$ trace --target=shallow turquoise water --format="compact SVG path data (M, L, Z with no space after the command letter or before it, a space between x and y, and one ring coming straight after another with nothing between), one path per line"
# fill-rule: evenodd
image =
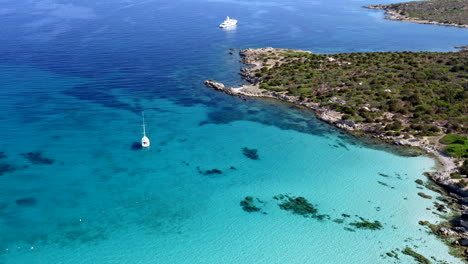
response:
M467 41L466 30L384 21L380 13L359 8L364 2L323 2L276 1L260 2L222 1L167 2L157 1L87 2L24 5L5 0L2 34L9 37L2 43L0 73L0 149L7 157L0 160L1 164L9 164L15 169L0 174L0 263L361 263L395 263L384 252L411 245L419 253L452 263L458 263L447 254L447 247L417 224L419 220L439 221L431 201L419 197L415 179L424 179L422 173L433 169L434 161L426 157L403 157L367 146L315 119L311 112L273 101L232 98L203 87L202 80L212 78L234 84L238 83L239 57L228 55L228 48L271 46L308 49L317 52L380 50L448 50ZM331 219L309 219L281 210L273 196L279 194L303 196ZM141 139L140 112L145 109L152 148L146 151L131 151L132 143ZM383 230L345 230L359 216L383 223ZM221 32L215 26L227 10L242 21L235 31ZM267 214L244 212L238 203L248 194L264 201L261 210ZM20 154L39 151L54 164L33 164ZM258 149L260 160L251 160L242 155L242 147ZM204 175L197 172L219 168L223 174ZM341 224L334 221L344 213L352 216ZM410 263L410 258L400 254L401 263ZM17 200L26 198L34 202L18 204ZM384 32L393 29L393 37ZM436 197L431 191L422 191Z

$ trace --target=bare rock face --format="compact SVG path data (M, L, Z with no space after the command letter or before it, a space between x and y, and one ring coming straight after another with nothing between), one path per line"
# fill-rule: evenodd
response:
M459 245L464 246L468 246L468 240L467 238L463 238L457 241Z
M445 236L456 236L459 234L457 233L456 232L452 230L447 228L442 227L436 232L440 235Z
M207 87L212 88L219 91L223 92L229 95L238 96L239 96L239 94L237 90L227 87L222 83L211 80L206 80L204 83Z
M346 130L354 130L356 128L356 124L351 120L339 120L334 124L339 127Z
M468 222L464 220L460 220L460 226L465 227L463 228L468 228Z
M333 97L329 100L329 102L334 103L340 104L342 105L346 105L346 101L338 97L335 96Z
M217 90L223 91L225 88L224 84L217 82L216 82L212 80L207 80L203 83L208 87L213 88Z

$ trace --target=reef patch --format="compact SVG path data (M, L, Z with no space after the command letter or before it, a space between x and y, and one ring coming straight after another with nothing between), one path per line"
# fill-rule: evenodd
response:
M411 249L412 248L406 247L402 252L402 253L410 256L414 258L418 263L425 264L431 264L431 260L430 262L427 258Z
M199 166L197 166L197 170L199 174L206 175L218 175L223 173L223 171L215 168L214 169L206 170L201 170Z
M395 189L395 187L393 186L391 186L386 183L381 181L377 181L380 185L391 188L391 189Z
M283 210L290 211L294 214L300 215L305 217L309 217L316 216L318 210L310 203L303 197L291 197L287 195L283 195L285 196L274 196L279 198L280 199L277 199L282 201L279 205L279 207Z
M15 201L17 205L25 207L31 207L36 205L37 203L37 202L36 198L31 197L28 197L24 198L18 199Z
M262 209L255 205L255 201L253 197L251 196L246 196L240 203L240 205L244 211L251 213L252 212L258 212ZM261 201L257 199L257 201L258 201L260 202Z
M37 165L46 164L44 165L49 165L54 163L54 160L52 159L43 157L41 152L29 152L20 154L32 163Z
M383 173L380 173L379 171L378 175L383 177L388 178L391 176Z
M5 163L0 163L0 176L6 173L8 173L16 170L17 169L13 166L9 164Z
M428 199L432 199L432 196L426 194L422 192L419 192L418 195L423 198Z
M378 221L376 220L373 222L371 222L366 219L362 217L360 217L358 218L362 221L356 221L349 224L350 225L355 227L356 228L360 229L375 230L379 230L383 228L382 224Z
M246 147L242 148L242 151L243 155L250 159L254 160L258 160L259 159L258 150L256 149L250 149Z

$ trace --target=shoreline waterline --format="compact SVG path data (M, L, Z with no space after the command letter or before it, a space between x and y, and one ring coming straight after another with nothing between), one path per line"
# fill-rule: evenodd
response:
M241 69L241 76L250 84L245 84L238 87L227 87L223 84L212 80L206 80L204 83L206 86L225 93L232 96L245 97L268 98L281 101L312 110L317 118L342 130L362 140L366 138L371 138L393 147L407 147L409 152L416 149L426 156L432 158L435 162L435 172L426 172L425 174L429 180L434 182L444 190L441 190L429 184L425 184L426 188L439 192L442 195L456 199L458 205L452 203L448 205L455 214L459 216L463 214L466 207L463 197L468 196L468 190L457 185L450 176L457 171L459 161L442 153L441 147L438 141L441 137L427 137L406 139L398 136L388 136L382 133L378 133L361 130L352 123L347 122L342 119L343 114L327 107L323 107L319 103L302 101L298 96L291 96L284 93L274 92L260 88L258 78L253 74L256 70L261 69L262 65L257 59L263 55L273 53L276 51L282 51L304 53L310 53L309 51L297 50L289 50L269 48L261 48L259 49L248 49L240 51L243 63L249 67ZM447 237L440 234L446 229L431 226L431 228L436 236L441 238L454 249L454 254L461 258L465 251L456 240L454 247L450 242ZM465 233L453 233L457 239L466 239L467 237ZM451 218L452 222L458 220L458 216ZM277 59L276 64L284 63ZM425 198L425 193L420 195ZM441 227L446 224L440 224ZM456 226L448 224L452 227Z

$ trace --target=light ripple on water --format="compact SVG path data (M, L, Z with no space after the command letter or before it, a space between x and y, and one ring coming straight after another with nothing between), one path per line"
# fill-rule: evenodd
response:
M239 57L228 55L228 49L267 46L308 49L317 52L342 52L372 50L445 50L468 40L458 29L383 21L376 26L369 10L358 9L359 3L331 1L319 5L294 1L262 3L263 14L258 14L258 7L245 8L236 1L209 1L166 3L169 9L158 9L159 1L117 3L104 1L99 4L84 3L98 16L90 22L70 22L71 28L48 39L23 39L31 34L47 36L51 31L21 27L45 18L18 15L17 21L8 16L0 32L5 38L0 52L4 61L0 69L1 150L7 155L0 163L9 163L17 170L0 175L0 244L4 263L117 263L137 261L141 263L230 263L300 263L389 263L381 254L405 246L418 246L418 252L454 263L445 246L418 225L419 220L439 221L426 207L432 207L432 201L420 198L414 181L434 165L433 160L423 157L403 157L360 144L316 120L310 112L269 100L240 100L204 88L202 80L213 78L235 85L238 81ZM343 229L347 224L303 218L280 210L273 196L286 193L305 197L334 220L344 213L382 222L384 230L350 232ZM131 144L140 140L140 109L145 109L152 146L150 151L131 151ZM238 204L248 194L265 201L267 215L244 212ZM236 31L228 33L215 28L227 10L241 21ZM53 164L33 165L20 154L37 151L54 160ZM242 147L258 149L260 160L251 160L242 155ZM27 198L37 199L33 206L20 206L14 201ZM204 175L197 172L197 166L204 171L216 169L224 172L218 175ZM378 173L384 173L391 178L382 178ZM7 1L4 8L14 5Z

